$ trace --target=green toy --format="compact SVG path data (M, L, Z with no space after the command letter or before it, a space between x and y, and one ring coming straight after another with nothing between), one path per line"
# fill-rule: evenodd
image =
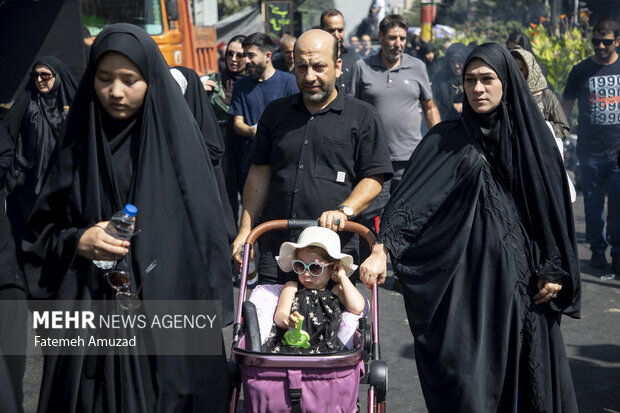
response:
M303 323L304 317L300 316L297 321L295 328L288 331L284 334L283 343L285 345L306 349L310 346L309 343L309 334L301 329Z

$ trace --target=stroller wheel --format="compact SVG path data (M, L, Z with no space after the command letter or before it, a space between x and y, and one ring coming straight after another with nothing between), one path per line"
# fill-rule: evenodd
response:
M380 403L385 401L388 387L388 367L386 361L380 360L371 360L368 365L369 375L369 384L373 386L376 392L377 396L377 402Z

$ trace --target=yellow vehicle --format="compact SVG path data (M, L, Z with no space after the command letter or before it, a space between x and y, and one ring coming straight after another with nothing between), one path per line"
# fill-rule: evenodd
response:
M217 19L217 0L81 0L83 23L89 30L92 36L96 36L105 26L121 22L134 24L142 28L151 35L159 47L164 57L170 66L181 65L189 67L201 75L216 72L218 68L217 40L215 26Z

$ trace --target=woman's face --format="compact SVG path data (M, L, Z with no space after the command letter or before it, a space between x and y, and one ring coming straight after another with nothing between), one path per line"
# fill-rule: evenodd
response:
M94 88L100 103L106 111L112 118L120 120L126 119L132 117L142 106L148 85L144 79L140 70L131 60L121 53L113 52L108 52L101 57L97 66L94 82Z
M329 265L324 268L320 276L312 276L307 270L302 274L298 275L299 282L305 287L309 289L321 290L325 289L331 277L333 270L333 265ZM307 264L315 262L315 260L327 264L327 261L320 255L313 251L306 248L297 250L295 259L300 260Z
M497 74L494 70L480 59L473 59L468 65L465 70L464 83L464 88L469 104L476 113L483 114L493 111L500 104L503 93L502 83Z
M41 94L49 93L53 87L55 81L55 77L51 69L44 65L36 65L33 71L32 76L34 82L36 87Z
M449 60L449 64L453 74L460 76L462 73L463 65L464 63L462 59L458 57L453 57Z
M227 66L230 71L235 73L240 72L245 70L245 57L244 50L240 42L232 42L228 47L226 54L226 60Z

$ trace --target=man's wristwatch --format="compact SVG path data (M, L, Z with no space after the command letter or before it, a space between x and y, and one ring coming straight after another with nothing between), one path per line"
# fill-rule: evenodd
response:
M351 220L355 217L353 209L349 206L345 205L342 205L337 208L337 210L338 210L347 216L347 220Z

